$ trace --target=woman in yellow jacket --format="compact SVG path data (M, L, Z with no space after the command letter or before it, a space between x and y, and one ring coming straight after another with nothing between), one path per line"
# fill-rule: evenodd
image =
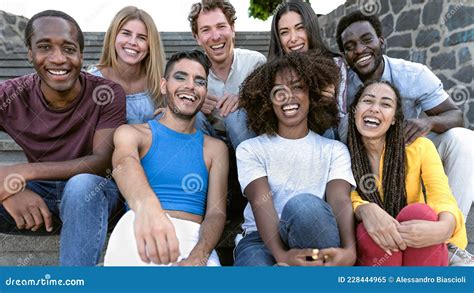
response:
M467 244L467 239L463 216L449 188L448 181L438 154L431 141L423 137L418 138L411 145L405 146L403 129L404 121L399 91L386 81L369 81L359 91L350 109L348 144L352 159L352 168L358 187L351 194L354 211L359 223L357 227L357 250L358 264L366 266L448 266L448 257L447 242L452 243L464 249Z

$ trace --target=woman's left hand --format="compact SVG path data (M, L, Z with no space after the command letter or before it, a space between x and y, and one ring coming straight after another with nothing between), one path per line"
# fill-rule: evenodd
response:
M411 220L409 221L401 222L397 229L403 239L408 247L419 248L425 247L438 244L443 243L450 237L447 234L447 224L440 221L432 222L434 221L418 220Z

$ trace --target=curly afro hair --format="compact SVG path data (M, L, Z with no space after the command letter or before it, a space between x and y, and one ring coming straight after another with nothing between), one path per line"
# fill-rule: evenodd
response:
M323 56L320 50L301 53L296 52L274 59L259 67L246 78L240 89L240 106L246 110L248 115L248 122L250 127L257 135L266 134L273 135L277 133L278 127L278 120L273 108L271 93L274 86L276 75L281 72L285 72L289 71L299 77L308 91L310 103L308 115L308 125L309 129L321 135L327 129L337 124L338 120L338 107L335 99L321 96L321 90L328 86L334 86L336 89L339 79L339 70L332 59Z

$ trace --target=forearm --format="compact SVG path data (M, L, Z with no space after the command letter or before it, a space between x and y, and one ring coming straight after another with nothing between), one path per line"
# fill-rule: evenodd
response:
M461 110L450 110L439 114L435 116L430 116L419 119L425 119L430 122L431 127L431 131L438 133L443 133L452 128L457 127L464 127L464 123Z
M332 207L334 215L336 215L336 221L338 226L341 242L342 248L346 248L355 249L355 229L354 214L352 208L352 204L349 197L345 194L339 194L339 195L328 198L328 204Z
M456 225L455 217L449 212L440 212L438 216L438 222L443 225L441 226L444 228L439 230L440 237L438 243L443 243L450 239L455 231Z
M94 155L82 157L77 159L59 162L24 163L6 167L8 168L7 172L11 174L15 173L21 175L26 181L37 180L66 180L77 174L86 173L104 176L108 173L106 170L111 168L110 160L105 159L104 156Z
M127 201L130 208L136 212L141 206L147 206L146 202L151 200L161 208L161 205L156 195L149 185L143 169L140 163L136 158L129 156L123 156L113 162L114 169L113 172L113 176L118 186L121 193Z
M265 206L261 206L257 208L252 204L252 209L254 212L257 228L260 235L266 247L271 251L274 258L279 262L283 259L283 256L287 249L285 245L282 241L280 237L279 228L279 219L275 209L271 200L267 200Z
M199 235L199 240L190 253L189 258L199 259L201 265L206 265L208 259L213 249L216 247L224 229L226 216L224 211L223 213L218 213L205 215L204 219L201 225Z

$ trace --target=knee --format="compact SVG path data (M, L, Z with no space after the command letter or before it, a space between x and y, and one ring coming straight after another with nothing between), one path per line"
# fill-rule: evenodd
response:
M281 219L293 219L300 222L304 224L313 225L315 220L322 220L325 215L332 214L332 210L326 202L320 198L314 195L310 194L301 194L294 197L287 202L283 209Z
M422 203L415 203L405 206L396 217L397 221L402 222L412 220L420 220L433 221L437 221L438 218L436 213L431 207L426 204Z
M454 152L458 153L454 155L463 155L463 151L466 152L464 155L470 155L472 151L470 148L474 143L474 139L473 132L465 128L457 127L448 130L445 132L439 135L439 144L445 145L446 151L450 153Z
M67 182L64 189L62 200L65 204L72 203L72 201L75 205L79 203L86 204L99 201L103 198L102 194L104 189L105 189L109 179L95 175L91 174L79 174L70 178Z

